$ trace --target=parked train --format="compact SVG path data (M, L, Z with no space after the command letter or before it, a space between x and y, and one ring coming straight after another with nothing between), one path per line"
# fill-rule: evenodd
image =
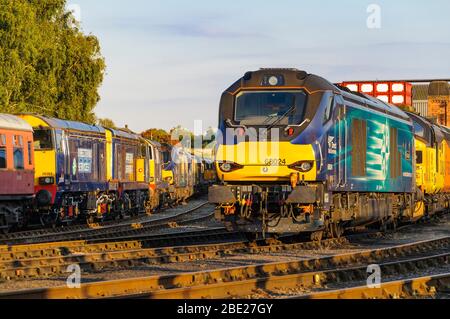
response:
M19 116L7 115L0 115L0 228L4 231L14 228L21 228L25 225L38 221L41 225L50 225L65 224L80 220L90 221L119 218L157 210L162 207L183 202L207 185L200 184L212 182L204 180L202 174L205 164L202 160L197 160L186 150L179 147L163 146L156 142L145 139L131 131L105 128L98 126L35 115L24 114Z
M340 237L346 228L379 224L383 228L394 226L401 221L413 221L449 208L450 200L450 137L448 128L440 127L421 117L369 96L352 92L345 88L337 86L318 76L294 69L263 69L245 74L222 94L219 112L219 136L216 151L216 167L220 184L209 188L209 201L217 205L216 218L225 221L230 228L253 233L309 233L314 240L323 236Z

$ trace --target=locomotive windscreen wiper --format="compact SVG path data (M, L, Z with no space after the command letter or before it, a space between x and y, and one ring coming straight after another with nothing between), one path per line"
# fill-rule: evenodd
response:
M247 127L246 126L242 124L236 125L232 123L231 119L226 119L225 122L226 123L228 127L235 128L243 128L247 130Z
M294 105L287 111L282 115L275 120L272 124L267 127L267 131L271 129L276 125L279 123L294 111L296 110L295 100L295 96L294 99Z

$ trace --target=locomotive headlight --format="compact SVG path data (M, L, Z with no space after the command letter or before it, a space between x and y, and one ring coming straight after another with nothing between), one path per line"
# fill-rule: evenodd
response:
M230 163L224 163L220 165L221 170L225 172L230 172L232 168L232 167Z
M227 173L240 169L244 168L243 167L242 165L230 162L226 162L219 165L220 170L226 173Z
M309 162L305 162L300 165L301 170L307 172L305 171L310 171L312 168L312 164Z
M262 86L281 86L285 85L285 79L283 75L276 75L270 74L264 76L261 83Z
M291 169L296 170L302 172L308 172L313 169L314 163L315 162L309 161L300 161L288 166Z
M50 185L54 184L55 180L54 177L40 177L39 180L39 185Z
M270 85L275 86L278 84L278 78L275 76L271 76L268 81Z

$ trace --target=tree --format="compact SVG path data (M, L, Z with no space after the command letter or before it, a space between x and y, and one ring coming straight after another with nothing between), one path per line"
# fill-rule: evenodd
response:
M97 124L101 126L106 128L110 128L115 129L116 127L114 121L108 118L101 118L97 120Z
M66 119L95 123L95 117L93 110L99 99L98 89L103 80L105 65L104 59L101 55L98 39L92 35L85 35L80 31L78 22L74 18L72 14L65 11L66 0L0 0L0 112L12 113L29 112Z
M146 131L141 134L144 138L164 144L169 144L171 139L169 133L162 129L157 129L153 128Z

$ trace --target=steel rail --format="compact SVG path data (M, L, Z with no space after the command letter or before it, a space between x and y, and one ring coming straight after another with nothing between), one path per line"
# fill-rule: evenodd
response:
M177 244L176 239L194 235L205 235L206 239L212 233L226 233L226 229L222 227L210 227L212 228L200 229L186 228L182 231L176 232L159 234L141 235L128 238L124 237L119 237L113 238L108 242L97 240L89 240L48 243L30 245L12 246L10 251L0 252L0 262L15 261L38 258L53 257L61 257L78 253L102 253L131 250L146 248L154 248L158 247L162 248ZM229 233L231 237L237 233Z
M141 233L154 227L165 228L163 227L170 228L169 222L175 222L181 218L198 210L209 204L207 201L194 207L175 214L154 219L148 219L148 215L140 222L136 222L136 220L124 222L112 225L105 226L101 226L97 228L88 228L51 234L48 234L20 237L1 240L4 245L0 246L0 252L7 250L9 245L42 243L47 242L57 242L69 240L76 240L102 238L106 238L111 237L112 234L121 232L126 233L132 233L134 230Z
M304 242L291 244L283 244L278 241L270 240L262 240L255 242L246 241L194 246L121 250L106 252L87 253L69 248L68 255L63 256L41 257L29 259L0 261L0 279L8 280L26 278L47 277L64 274L68 266L75 263L79 265L82 271L88 272L111 269L118 270L136 266L185 262L225 257L234 254L242 254L271 253L292 250L320 249L334 245L349 243L344 237L340 239L330 239L319 242ZM93 249L88 246L84 251ZM141 247L145 247L145 243L141 243Z
M450 273L445 273L431 276L414 278L402 280L385 282L378 287L369 288L366 286L353 287L329 291L319 292L301 296L295 298L302 299L394 299L407 298L430 297L435 297L439 293L444 293L448 294L450 290Z
M58 299L75 298L106 298L121 297L144 298L217 298L240 297L252 294L259 289L270 290L304 287L320 287L335 282L362 280L367 278L367 265L389 259L395 259L395 261L379 264L384 273L396 273L407 272L414 268L422 269L448 262L449 257L448 248L450 241L450 237L445 237L434 240L345 254L312 259L275 263L263 264L187 273L91 283L82 284L80 288L57 287L0 293L0 298L54 298ZM411 255L429 254L432 250L446 249L446 253L422 257L407 258Z
M94 229L114 227L122 225L130 225L134 223L138 223L141 221L147 221L151 217L158 216L159 214L142 214L138 216L132 216L123 220L110 220L99 223L89 224L82 224L72 225L61 227L30 230L10 233L0 235L0 242L4 242L10 240L26 238L38 237L50 235L56 235L65 233L90 231ZM207 201L197 200L204 204L207 204ZM162 211L167 211L173 208L167 208Z
M2 242L13 239L27 238L58 234L70 232L87 231L91 230L93 228L102 228L111 226L115 226L123 224L130 224L138 222L141 220L145 221L150 216L155 216L154 214L148 215L149 214L142 215L137 216L132 216L123 220L110 220L99 223L89 224L81 224L52 228L43 228L10 233L6 234L0 234L0 242ZM170 207L162 210L165 211L171 209Z

